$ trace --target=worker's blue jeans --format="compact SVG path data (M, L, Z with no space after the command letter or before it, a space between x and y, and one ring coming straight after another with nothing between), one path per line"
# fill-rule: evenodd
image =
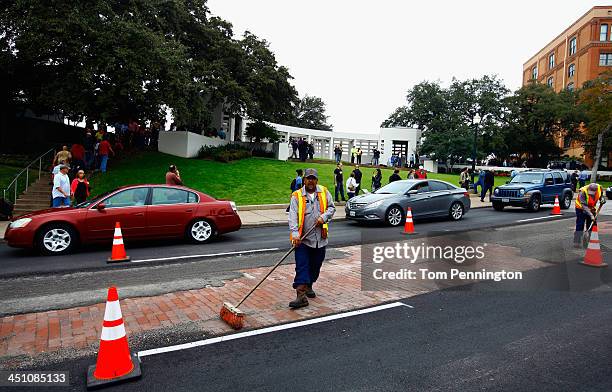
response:
M295 249L295 259L296 263L295 270L296 272L293 285L294 290L299 285L305 284L310 285L317 281L323 261L325 257L326 247L318 248L314 248L301 244Z
M583 232L585 229L585 222L586 224L586 229L588 229L591 224L591 220L590 216L581 209L577 208L575 209L576 215L576 231L579 232Z

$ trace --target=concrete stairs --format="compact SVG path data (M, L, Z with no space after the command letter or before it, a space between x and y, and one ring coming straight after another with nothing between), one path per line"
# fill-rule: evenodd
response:
M13 216L19 216L34 211L49 208L51 195L52 185L50 185L50 176L44 172L41 179L31 184L25 192L18 196L17 200L14 206Z

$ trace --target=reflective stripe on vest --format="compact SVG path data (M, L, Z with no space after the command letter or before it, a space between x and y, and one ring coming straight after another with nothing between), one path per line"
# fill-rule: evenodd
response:
M582 204L580 200L580 193L584 193L588 208L589 207L595 207L596 202L601 198L602 192L603 194L602 186L598 184L598 189L596 194L592 199L588 193L588 189L589 185L587 185L579 189L579 193L577 197L575 202L576 208L581 209L582 209Z
M300 237L302 236L303 230L304 221L306 204L306 199L307 195L302 195L301 189L297 189L291 196L296 198L298 202L298 232ZM321 192L317 192L320 208L321 215L325 212L327 208L327 188L319 185ZM323 238L327 238L328 230L328 223L324 223L322 227L323 232L322 235ZM293 239L291 232L290 234L290 238Z

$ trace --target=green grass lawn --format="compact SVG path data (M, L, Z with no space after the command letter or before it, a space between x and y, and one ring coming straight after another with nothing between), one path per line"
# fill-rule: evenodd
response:
M2 191L11 183L16 175L23 170L23 167L19 167L11 165L0 164L0 197L4 197ZM18 181L17 186L18 194L22 192L25 188L25 182L26 178L24 173ZM38 170L30 170L30 174L29 181L31 183L35 182L38 178ZM8 191L7 195L7 199L13 201L14 195L14 189L12 186Z
M227 163L195 159L187 159L156 152L143 152L129 158L125 158L115 164L110 160L109 171L105 174L97 173L92 179L93 195L125 185L144 183L164 183L168 166L173 163L177 165L185 185L211 195L216 198L234 200L238 205L287 203L290 193L289 186L295 175L295 170L299 168L313 167L319 171L319 183L329 187L333 194L333 177L334 163L315 163L287 162L262 158L253 158ZM458 186L459 175L437 174L429 174L429 178L442 179ZM374 168L361 168L364 174L363 187L370 190L371 178ZM383 169L383 185L388 182L388 178L392 173L392 169ZM496 177L495 185L503 185L508 177ZM352 169L346 164L345 169L345 180ZM407 177L407 169L400 172L402 179Z

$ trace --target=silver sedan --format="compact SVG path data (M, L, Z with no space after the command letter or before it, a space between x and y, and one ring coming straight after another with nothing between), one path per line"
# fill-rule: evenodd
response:
M345 206L346 218L361 221L374 221L385 222L393 226L398 226L404 221L407 209L410 206L414 218L442 217L446 216L453 220L460 220L469 209L471 205L468 192L449 183L438 180L399 180L385 186L372 193L357 196L350 199Z

